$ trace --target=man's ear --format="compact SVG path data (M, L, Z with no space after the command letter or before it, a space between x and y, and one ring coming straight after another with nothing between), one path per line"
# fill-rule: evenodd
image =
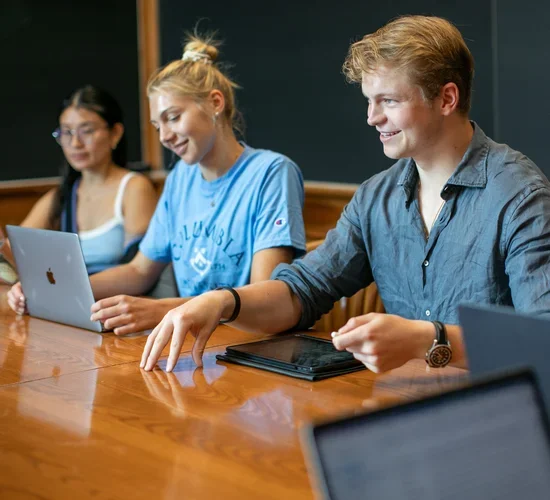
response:
M440 107L442 115L449 116L457 110L459 103L460 96L458 87L454 82L450 82L442 86L439 97L441 101Z

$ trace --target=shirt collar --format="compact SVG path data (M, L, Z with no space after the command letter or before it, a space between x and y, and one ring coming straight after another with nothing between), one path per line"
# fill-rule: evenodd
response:
M442 190L448 191L447 185L480 188L484 188L487 183L487 161L489 149L489 140L483 131L475 122L471 121L474 132L472 139L462 159ZM397 185L403 186L406 197L406 202L407 206L411 203L418 180L418 174L414 160L410 157L406 162Z
M406 204L408 208L413 199L418 180L418 172L416 168L416 164L412 158L407 159L401 175L398 182L398 185L403 187L406 197Z

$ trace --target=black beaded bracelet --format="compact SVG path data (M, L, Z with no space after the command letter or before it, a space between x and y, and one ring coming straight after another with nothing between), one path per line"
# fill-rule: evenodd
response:
M240 312L241 306L241 302L239 294L236 290L229 286L222 286L215 289L216 290L228 290L233 296L235 300L235 306L232 314L229 319L225 320L220 320L219 323L222 324L233 322L235 320L236 320Z

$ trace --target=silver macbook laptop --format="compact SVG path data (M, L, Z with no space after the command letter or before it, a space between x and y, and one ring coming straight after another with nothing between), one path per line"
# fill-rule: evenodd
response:
M533 374L529 371L521 371L453 390L443 394L366 414L357 415L303 429L303 435L308 465L318 498L341 500L365 499L420 500L509 500L527 497L531 500L547 499L550 489L550 438L547 415Z
M44 319L75 326L99 332L103 331L101 323L90 320L92 306L94 299L82 252L78 235L73 233L27 228L7 225L6 227L12 251L30 315Z
M495 372L525 366L532 367L538 376L547 411L550 415L550 365L549 361L550 345L550 320L541 317L531 316L516 313L512 308L501 306L478 306L462 305L458 307L459 315L459 322L462 327L470 372L473 377L481 376Z

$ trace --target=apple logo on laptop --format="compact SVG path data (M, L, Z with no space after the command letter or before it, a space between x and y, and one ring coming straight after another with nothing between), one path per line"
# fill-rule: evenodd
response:
M46 274L47 276L47 278L50 284L54 284L56 283L53 272L52 273L51 268L49 268Z

